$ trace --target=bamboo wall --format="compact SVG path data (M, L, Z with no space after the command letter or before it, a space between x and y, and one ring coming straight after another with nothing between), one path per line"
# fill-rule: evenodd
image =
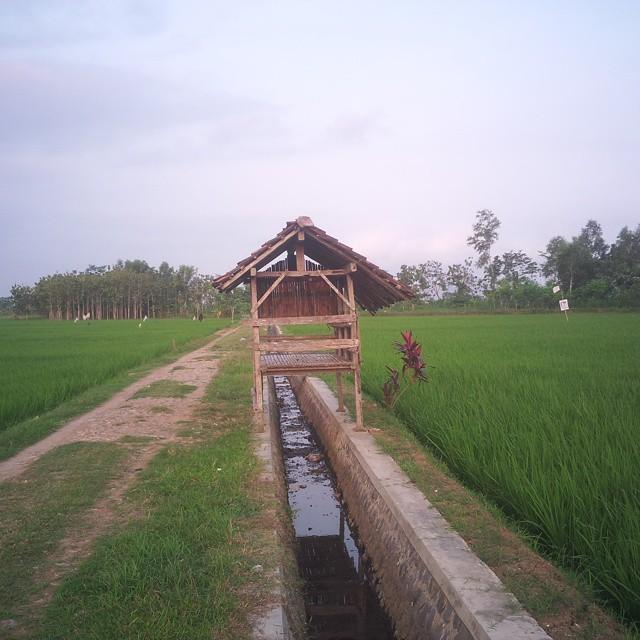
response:
M280 284L259 308L259 318L298 317L305 317L335 315L348 313L346 306L321 278L315 277L287 278ZM274 281L268 278L260 278L257 283L258 299L263 295ZM332 277L330 281L347 297L345 277Z

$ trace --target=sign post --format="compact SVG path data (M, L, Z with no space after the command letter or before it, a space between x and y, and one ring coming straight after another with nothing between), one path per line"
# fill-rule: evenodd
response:
M567 312L569 309L569 304L568 299L561 299L559 302L560 310L564 312L567 323L568 321L568 316Z

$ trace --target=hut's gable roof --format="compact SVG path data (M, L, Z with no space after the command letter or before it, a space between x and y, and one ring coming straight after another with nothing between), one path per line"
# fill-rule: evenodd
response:
M414 297L413 292L388 273L369 261L363 256L314 225L309 217L299 217L296 221L288 222L282 231L246 258L242 260L230 271L214 280L214 286L222 292L229 291L249 279L252 268L260 269L271 262L282 253L295 247L299 230L304 232L304 255L319 263L323 268L336 269L345 267L350 263L354 263L357 268L353 275L355 299L361 307L373 313L379 309L399 301Z

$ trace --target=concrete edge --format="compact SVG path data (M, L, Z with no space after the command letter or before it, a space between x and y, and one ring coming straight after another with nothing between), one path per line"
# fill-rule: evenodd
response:
M381 452L373 437L368 432L356 432L354 423L346 420L344 414L337 412L337 399L327 385L319 379L307 377L304 382L317 400L323 403L349 440L354 455L412 545L461 619L475 638L483 640L550 640L549 636L523 608L512 593L508 592L494 572L474 554L466 543L450 526L437 510L415 486L390 456Z
M252 629L251 640L295 640L291 630L286 610L286 592L283 580L283 569L280 565L269 577L273 582L273 589L271 595L271 601L267 604L266 609L250 619ZM273 400L269 391L268 381L265 377L264 392L264 430L253 433L253 441L254 453L262 465L260 481L273 484L275 497L281 501L281 497L277 495L279 478L276 470L273 434L271 427L273 423L272 417L274 409ZM279 539L278 532L273 530L274 538Z

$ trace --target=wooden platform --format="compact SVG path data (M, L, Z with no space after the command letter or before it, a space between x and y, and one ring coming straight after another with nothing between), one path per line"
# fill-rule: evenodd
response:
M351 371L354 367L354 363L330 353L269 353L260 356L260 367L264 375L294 375L303 373L307 373L329 371L333 372L340 371Z

